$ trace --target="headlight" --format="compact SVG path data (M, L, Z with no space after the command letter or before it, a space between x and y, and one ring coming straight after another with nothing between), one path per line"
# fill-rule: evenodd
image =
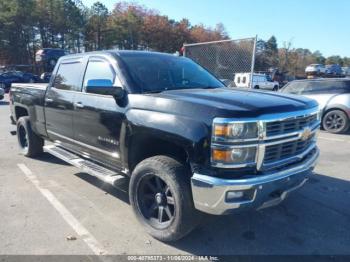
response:
M253 163L255 162L256 152L256 147L236 147L238 148L224 149L212 149L212 159L213 163L229 164L234 165L242 164Z
M242 123L239 122L235 123L214 123L213 130L213 134L215 137L219 137L225 139L249 139L258 138L258 130L257 123L255 122L250 122Z

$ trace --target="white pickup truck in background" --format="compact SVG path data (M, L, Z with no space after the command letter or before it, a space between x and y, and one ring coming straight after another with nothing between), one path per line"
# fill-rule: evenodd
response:
M279 87L279 83L277 81L273 81L270 77L264 74L254 73L252 77L251 78L251 73L236 73L235 76L234 82L237 88L238 87L243 88L247 88L251 87L255 89L262 89L269 90L278 91ZM252 80L252 84L250 83Z

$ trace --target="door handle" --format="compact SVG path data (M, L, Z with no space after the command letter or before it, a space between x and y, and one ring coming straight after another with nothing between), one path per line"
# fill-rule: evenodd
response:
M53 99L49 98L45 98L45 102L50 102L48 103L53 102Z
M75 102L74 105L75 108L84 108L84 105L80 102Z

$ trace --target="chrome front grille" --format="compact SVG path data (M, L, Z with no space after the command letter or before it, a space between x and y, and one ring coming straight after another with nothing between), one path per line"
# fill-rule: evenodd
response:
M315 134L313 134L310 138L304 141L300 139L299 140L291 141L273 145L267 146L266 145L265 151L264 164L269 164L274 162L277 161L283 160L301 154L305 151L312 145L314 140L315 140Z
M248 123L257 122L258 133L256 138L242 139L230 139L220 140L213 136L211 148L217 148L220 150L231 150L235 148L252 147L256 147L256 156L254 162L244 163L237 165L221 165L220 168L234 168L251 167L255 166L257 171L266 172L283 168L295 163L302 161L307 155L317 151L316 144L316 134L320 125L320 121L318 115L318 108L314 108L303 111L283 113L277 113L269 115L265 115L255 118L215 118L213 122L223 124L221 123L250 122ZM217 167L218 165L213 165Z
M318 115L314 114L312 115L304 116L291 119L275 121L267 122L266 125L266 137L282 135L289 133L292 133L303 129L316 123L317 121L317 116Z

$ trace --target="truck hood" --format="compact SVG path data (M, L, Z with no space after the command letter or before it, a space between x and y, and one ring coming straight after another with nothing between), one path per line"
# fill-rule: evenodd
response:
M290 95L274 92L268 92L252 90L246 90L227 88L217 88L215 89L188 89L165 91L156 95L158 97L172 99L199 105L222 111L226 111L237 114L240 117L257 116L263 114L267 114L289 112L303 110L318 106L316 101L302 96Z

